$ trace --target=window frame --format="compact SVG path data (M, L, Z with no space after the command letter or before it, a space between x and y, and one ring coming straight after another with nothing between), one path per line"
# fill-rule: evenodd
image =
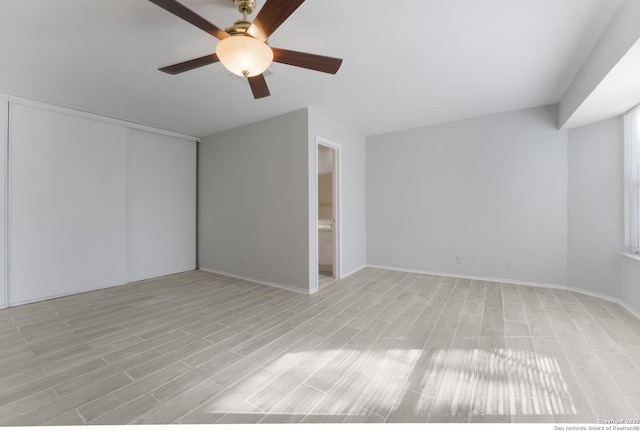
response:
M635 254L640 254L640 104L624 115L624 160L625 224L625 251Z

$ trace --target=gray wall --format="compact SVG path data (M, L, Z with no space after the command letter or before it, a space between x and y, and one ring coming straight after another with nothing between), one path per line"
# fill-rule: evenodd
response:
M429 127L371 137L367 145L367 262L372 265L454 274L565 285L567 280L567 133L556 129L556 107L541 107L460 121ZM456 264L456 255L462 258L462 264ZM509 261L514 267L507 269Z
M574 129L569 131L568 160L568 277L570 286L609 296L620 297L620 253L624 248L624 180L623 176L624 144L623 118L618 117L613 119Z
M199 229L198 248L199 266L203 269L234 275L275 285L307 291L309 287L308 142L308 111L304 109L289 114L203 138L199 147L198 211Z

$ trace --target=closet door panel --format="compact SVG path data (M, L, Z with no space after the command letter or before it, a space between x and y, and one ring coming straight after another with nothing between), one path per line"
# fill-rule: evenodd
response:
M140 130L131 130L129 148L127 228L127 281L135 281L195 269L196 261L196 142Z
M11 305L122 284L126 281L126 165L128 128L35 107L12 104L10 120L10 223L11 247L10 266Z

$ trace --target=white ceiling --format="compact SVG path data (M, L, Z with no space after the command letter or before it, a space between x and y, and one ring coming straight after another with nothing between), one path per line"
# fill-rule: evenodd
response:
M56 104L200 137L312 105L365 136L558 102L624 0L308 0L270 37L271 46L344 58L342 69L334 76L273 63L270 76L266 77L272 96L255 101L247 84L231 78L219 63L174 76L161 73L156 68L215 52L216 39L146 0L0 0L0 93ZM183 0L184 4L222 28L239 18L231 0ZM259 8L265 0L257 0Z

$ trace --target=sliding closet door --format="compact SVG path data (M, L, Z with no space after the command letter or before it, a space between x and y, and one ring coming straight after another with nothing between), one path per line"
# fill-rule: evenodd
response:
M5 308L7 304L8 295L6 281L6 240L5 236L6 218L6 172L7 166L6 162L7 148L7 120L8 106L7 101L0 98L0 309Z
M196 257L196 142L139 130L131 130L129 148L127 224L127 281L140 280L195 269Z
M126 186L127 128L41 108L11 103L10 123L10 227L11 251L10 270L11 306L42 299L121 284L126 281Z

